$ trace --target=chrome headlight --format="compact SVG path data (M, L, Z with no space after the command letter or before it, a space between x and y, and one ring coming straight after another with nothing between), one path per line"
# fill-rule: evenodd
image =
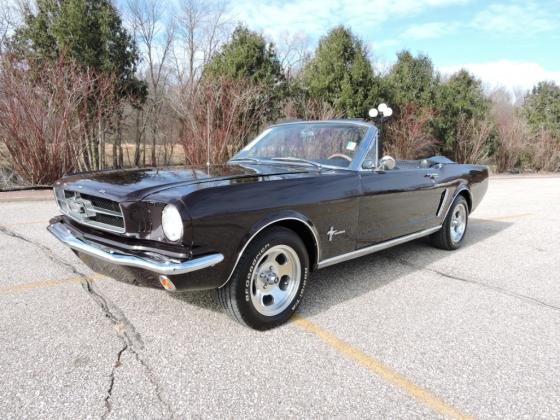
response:
M183 221L178 209L172 204L167 204L162 212L162 228L165 235L168 239L175 242L181 239L183 235Z

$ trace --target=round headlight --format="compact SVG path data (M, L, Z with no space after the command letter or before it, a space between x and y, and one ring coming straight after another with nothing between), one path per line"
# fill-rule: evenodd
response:
M162 216L162 225L163 231L165 235L169 240L173 241L177 241L181 239L183 235L183 222L180 214L178 210L174 205L169 204L163 209Z

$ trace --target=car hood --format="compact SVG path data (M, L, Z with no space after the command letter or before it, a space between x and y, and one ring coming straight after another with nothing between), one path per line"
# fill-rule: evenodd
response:
M56 183L55 187L101 197L120 202L140 200L149 195L168 188L226 179L245 178L253 178L257 180L262 176L304 173L310 172L307 168L284 165L252 165L248 164L238 165L226 164L228 165L196 166L188 166L165 168L151 168L127 170L116 170L84 173L71 175L63 178Z

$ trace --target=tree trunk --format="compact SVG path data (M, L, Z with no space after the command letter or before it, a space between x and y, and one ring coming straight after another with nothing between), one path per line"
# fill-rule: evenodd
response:
M151 165L152 167L156 167L157 166L156 159L156 139L157 137L155 127L156 126L152 125L152 141L151 160Z
M140 110L137 110L136 116L135 129L135 143L134 162L134 166L138 167L140 166L141 148L141 140L140 117Z

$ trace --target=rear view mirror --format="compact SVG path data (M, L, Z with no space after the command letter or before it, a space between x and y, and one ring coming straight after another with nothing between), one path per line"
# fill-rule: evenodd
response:
M396 162L394 158L390 156L386 155L387 156L383 156L379 162L378 168L382 170L391 170L395 168L396 166Z
M370 159L367 159L363 162L362 167L362 168L367 170L374 169L375 167L375 163L374 161Z

